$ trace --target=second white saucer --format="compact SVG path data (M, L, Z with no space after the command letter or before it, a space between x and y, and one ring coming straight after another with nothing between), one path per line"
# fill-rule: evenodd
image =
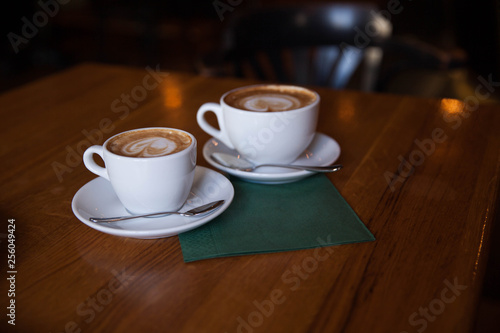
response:
M247 181L264 184L279 184L297 181L313 174L315 172L274 167L263 167L253 172L249 172L232 169L221 165L212 159L211 155L216 152L238 155L236 151L229 148L215 138L212 138L206 142L203 148L203 155L207 162L216 168L229 174L243 179ZM312 142L308 147L292 164L301 165L310 165L325 166L334 163L340 155L340 146L333 138L321 133L316 133Z

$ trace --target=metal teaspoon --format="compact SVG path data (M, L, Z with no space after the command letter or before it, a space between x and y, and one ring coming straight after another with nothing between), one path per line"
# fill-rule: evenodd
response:
M219 200L197 207L185 212L161 212L139 215L135 215L116 217L103 218L91 217L88 219L92 222L98 223L102 223L106 222L106 223L145 217L156 217L164 215L169 215L174 214L187 217L195 216L207 213L216 209L222 205L226 201L222 200Z
M340 170L342 167L342 165L338 164L327 166L316 166L294 165L270 164L269 163L256 165L249 161L243 158L228 154L222 153L214 153L210 155L215 161L223 166L242 171L250 172L260 167L265 166L269 166L287 168L317 172L334 172Z

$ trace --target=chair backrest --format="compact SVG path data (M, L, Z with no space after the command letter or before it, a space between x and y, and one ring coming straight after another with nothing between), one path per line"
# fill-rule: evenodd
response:
M234 64L234 75L245 78L250 71L258 79L306 85L318 85L344 89L358 67L360 70L360 90L373 90L382 56L382 45L392 34L392 24L378 13L376 7L369 5L335 3L323 5L308 5L264 8L256 9L243 13L234 13L226 31L224 43L226 58Z

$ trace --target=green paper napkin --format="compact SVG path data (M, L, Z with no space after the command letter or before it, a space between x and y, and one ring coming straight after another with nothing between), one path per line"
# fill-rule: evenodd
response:
M278 185L264 185L251 183L232 178L235 194L233 201L226 211L217 218L201 227L179 235L180 242L185 262L211 258L311 248L376 240L326 176L318 174L297 182Z

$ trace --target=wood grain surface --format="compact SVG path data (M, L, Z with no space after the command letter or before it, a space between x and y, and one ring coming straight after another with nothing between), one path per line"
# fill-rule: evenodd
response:
M337 139L342 149L340 160L345 169L328 177L378 240L373 242L287 252L215 259L184 264L177 236L155 240L142 240L117 237L101 233L84 225L72 213L71 200L78 189L95 177L84 166L81 159L84 149L91 144L102 144L107 137L129 129L154 126L181 128L194 134L202 146L210 137L197 126L195 115L200 105L206 102L217 102L224 91L255 82L201 77L180 73L159 73L156 68L135 69L95 64L83 64L0 95L1 133L0 195L2 267L0 284L2 309L0 330L10 332L371 332L469 332L474 320L490 242L489 236L499 187L500 163L500 106L487 103L487 87L477 88L477 94L463 101L316 89L322 98L318 131ZM15 298L7 297L10 284L7 263L8 219L15 219ZM8 324L9 299L15 299L15 326ZM209 167L198 149L199 164ZM486 102L476 107L475 101Z

